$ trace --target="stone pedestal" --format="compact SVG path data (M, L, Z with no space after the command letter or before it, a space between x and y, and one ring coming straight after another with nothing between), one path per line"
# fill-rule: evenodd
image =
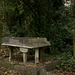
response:
M24 66L26 64L27 60L27 54L26 54L28 51L28 49L22 48L20 48L20 50L23 54L23 58ZM35 49L35 64L39 63L39 49L37 49L39 48Z
M9 60L10 62L13 58L13 47L8 47L10 48L9 55Z
M22 48L20 48L20 50L23 54L23 58L24 66L26 64L27 60L27 54L26 54L28 51L28 49Z
M37 49L39 48L35 49L35 64L39 63L39 49Z

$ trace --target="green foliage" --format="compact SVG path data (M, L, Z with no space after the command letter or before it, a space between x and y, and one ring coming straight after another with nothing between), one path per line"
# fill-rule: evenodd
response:
M73 57L70 58L70 59L62 61L61 65L59 67L58 65L56 66L58 69L62 69L63 70L75 72L75 61Z
M73 58L71 53L70 52L68 53L63 53L61 58L61 56L60 55L61 59L61 64L56 66L57 69L62 70L68 71L75 72L75 59Z
M13 1L8 0L6 1L8 2L4 1L5 8L3 8L5 12L4 15L4 21L3 21L6 26L7 24L8 29L4 32L3 33L3 37L5 36L22 37L26 36L33 37L45 37L50 41L51 45L52 46L48 47L46 51L48 52L55 53L59 51L61 52L66 51L67 51L67 44L70 47L72 44L72 25L74 25L74 23L75 23L73 18L71 18L69 13L71 13L69 9L64 7L63 4L62 0L41 0L43 1L39 0L29 0L31 1L25 0L15 0L17 1L13 0ZM8 36L7 34L7 30L8 31L10 32Z
M55 54L51 54L49 55L45 53L44 55L43 53L44 58L53 59L55 60L56 58L56 60L59 59L61 60L61 64L60 65L56 65L56 69L60 70L65 71L75 72L75 59L73 57L72 52L62 52L64 53Z

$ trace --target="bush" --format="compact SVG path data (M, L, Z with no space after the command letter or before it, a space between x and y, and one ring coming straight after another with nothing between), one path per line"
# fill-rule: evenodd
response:
M61 58L62 62L61 60L61 64L56 66L57 69L62 70L68 71L75 72L75 59L73 58L71 53L64 53L64 54Z

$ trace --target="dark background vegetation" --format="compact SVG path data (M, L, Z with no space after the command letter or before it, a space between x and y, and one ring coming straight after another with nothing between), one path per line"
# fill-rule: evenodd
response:
M64 5L64 1L62 0L15 0L17 1L13 0L12 1L10 0L0 0L0 25L1 30L0 34L2 34L2 38L5 37L9 37L7 36L12 37L45 37L50 41L51 45L51 46L45 49L45 52L49 54L53 54L71 51L72 54L73 38L73 33L72 29L74 26L75 21L74 14L74 7L73 3L71 7L65 7Z

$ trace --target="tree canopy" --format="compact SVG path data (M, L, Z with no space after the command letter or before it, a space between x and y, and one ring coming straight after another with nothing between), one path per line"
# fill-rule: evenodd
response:
M3 34L2 32L2 37L8 36L12 37L10 36L19 37L27 37L25 36L34 37L45 37L51 42L51 46L45 51L47 51L51 52L66 51L64 50L68 48L66 47L72 45L72 26L74 23L74 18L70 17L72 16L71 11L71 9L64 6L64 1L62 0L15 0L17 1L13 0L11 1L9 0L1 0L2 4L0 5L2 10L0 11L2 11L1 15L3 15L3 19L2 24L1 23L0 25L2 25L3 29L2 30Z

